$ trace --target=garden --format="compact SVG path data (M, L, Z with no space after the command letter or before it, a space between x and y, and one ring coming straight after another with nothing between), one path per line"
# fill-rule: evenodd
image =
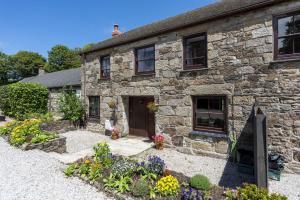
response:
M268 200L286 200L287 198L276 193L270 194L264 189L258 189L255 185L245 184L236 190L228 189L211 184L210 180L205 175L197 174L190 178L180 173L173 171L167 167L165 161L159 157L154 155L149 157L146 161L139 162L131 158L112 154L110 148L107 143L99 143L93 147L93 156L87 157L69 165L64 171L65 175L68 177L74 176L79 178L95 187L99 190L103 191L119 199L172 199L195 200L220 200L224 199L233 200L259 199Z
M41 85L29 83L17 83L0 87L0 110L8 117L15 119L0 127L0 136L2 137L12 145L16 147L19 147L25 150L36 149L47 151L45 152L54 151L60 153L64 153L66 150L66 139L58 134L60 128L61 129L68 130L70 123L75 124L82 118L84 111L83 105L79 105L79 100L74 98L75 95L71 94L63 93L61 100L61 110L64 115L66 120L68 123L64 123L64 120L54 121L53 116L49 113L47 111L48 89ZM73 110L72 106L78 108Z

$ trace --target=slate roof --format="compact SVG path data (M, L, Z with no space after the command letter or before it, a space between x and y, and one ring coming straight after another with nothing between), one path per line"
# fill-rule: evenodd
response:
M206 21L213 20L239 13L267 6L286 1L287 0L225 0L203 7L169 18L156 22L134 29L124 33L116 37L105 40L97 44L91 48L81 52L81 54L85 54L91 52L97 51L103 49L113 47L143 39L175 30L181 28L187 27L206 22Z
M50 73L46 73L35 76L22 79L20 82L40 83L41 84L48 88L58 88L66 86L77 86L81 84L80 68L73 68L75 69L71 69L54 72Z

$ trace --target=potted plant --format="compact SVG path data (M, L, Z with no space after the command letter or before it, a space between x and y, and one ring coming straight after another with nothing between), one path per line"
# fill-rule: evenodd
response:
M161 150L164 148L164 141L165 139L163 135L158 134L158 135L153 136L154 141L155 143L156 149Z
M117 105L115 100L111 100L108 104L108 106L112 109L116 109Z
M150 112L154 113L158 111L158 106L159 105L155 104L155 102L150 102L147 104L147 108L148 108Z
M112 131L111 138L114 140L119 139L120 135L120 131L116 128L115 127Z

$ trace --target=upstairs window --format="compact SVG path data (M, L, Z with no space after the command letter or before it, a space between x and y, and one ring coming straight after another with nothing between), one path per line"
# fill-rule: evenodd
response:
M98 96L89 96L89 117L92 118L99 118L100 116L100 97Z
M110 79L110 56L104 56L100 58L100 65L101 71L100 78L103 79Z
M150 74L155 72L155 49L154 45L149 46L136 49L135 54L136 70L136 74Z
M275 52L275 59L285 59L289 58L300 57L300 13L298 12L299 13L288 14L276 17L275 17L273 22L274 24L274 36L275 42L274 41Z
M226 111L225 105L226 107L225 97L213 96L197 96L193 98L194 121L193 125L195 130L212 131L225 133L226 127L226 117L225 119L226 113L225 115Z
M206 68L207 66L207 38L206 33L202 33L197 35L191 36L184 39L184 69L193 69Z

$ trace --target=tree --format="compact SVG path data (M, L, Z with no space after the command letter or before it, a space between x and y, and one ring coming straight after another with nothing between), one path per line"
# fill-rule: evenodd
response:
M76 68L80 67L81 63L80 56L75 52L77 51L72 50L65 46L61 45L55 45L48 53L48 63L45 68L45 71L50 72L58 71L66 69L75 68Z
M8 74L10 65L10 61L9 56L1 52L0 53L0 85L6 84L8 81Z
M40 67L44 67L46 63L46 59L39 54L37 53L26 51L19 51L18 53L12 56L13 62L14 67L13 65L14 70L18 72L21 77L26 77L33 76L38 74L38 70Z

